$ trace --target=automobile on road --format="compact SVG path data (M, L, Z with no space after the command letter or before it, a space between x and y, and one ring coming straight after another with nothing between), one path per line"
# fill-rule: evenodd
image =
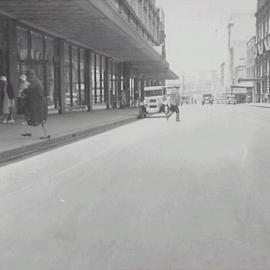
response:
M214 99L212 94L203 94L202 101L202 105L209 104L213 105L214 101L213 103Z

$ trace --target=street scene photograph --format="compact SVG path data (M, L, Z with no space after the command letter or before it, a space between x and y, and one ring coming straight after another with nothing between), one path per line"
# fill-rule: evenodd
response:
M0 0L0 270L270 270L270 17L270 0Z

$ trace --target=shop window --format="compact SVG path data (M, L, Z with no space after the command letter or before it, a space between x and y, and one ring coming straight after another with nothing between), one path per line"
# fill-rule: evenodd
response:
M44 47L43 36L40 34L33 32L31 32L31 61L32 67L35 71L37 75L37 76L42 82L44 84L44 61Z
M130 83L129 81L130 86L129 93L131 105L134 105L134 92L135 82L134 78L130 78Z
M96 95L96 72L95 74L96 67L95 65L96 61L96 57L94 53L91 53L91 65L90 70L91 74L90 79L91 77L92 94L92 99L96 105L97 102Z
M70 47L69 45L65 43L64 46L64 64L65 82L65 103L66 107L71 107L72 105L71 85L71 78L70 53Z
M29 68L30 68L29 53L29 37L28 32L27 30L20 27L17 27L17 54L18 58L17 67L18 73L26 73Z
M81 49L80 50L80 105L84 106L85 104L86 106L85 93L85 56L85 50Z
M73 46L72 47L72 82L73 102L73 106L79 106L80 104L79 87L79 73L78 56L78 48Z
M99 104L101 101L101 79L100 81L101 75L101 68L100 57L101 56L97 55L95 57L96 62L95 60L96 67L95 70L95 76L96 78L95 83L96 81L95 86L96 86L95 97L96 100Z

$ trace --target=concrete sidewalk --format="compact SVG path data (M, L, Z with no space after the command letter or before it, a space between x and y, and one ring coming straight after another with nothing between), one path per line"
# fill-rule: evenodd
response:
M257 107L266 108L270 108L270 103L248 103L248 105Z
M25 121L21 115L17 117L14 124L0 124L0 163L1 163L27 155L50 148L54 147L80 139L84 137L91 136L105 131L137 120L138 109L134 108L128 109L106 110L101 110L89 112L78 112L68 113L61 115L49 115L47 127L48 127L48 132L51 136L51 140L40 140L42 133L41 127L31 127L32 133L32 137L24 137L19 134L24 132L26 127L21 124Z

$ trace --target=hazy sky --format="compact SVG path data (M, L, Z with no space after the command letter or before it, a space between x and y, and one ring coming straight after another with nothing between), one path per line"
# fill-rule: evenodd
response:
M227 60L227 26L229 19L231 13L255 13L257 0L156 0L158 6L162 7L165 11L166 27L167 58L171 66L172 70L179 74L185 71L188 74L193 74L197 71L215 69L219 67L222 62ZM255 35L255 26L254 28Z

